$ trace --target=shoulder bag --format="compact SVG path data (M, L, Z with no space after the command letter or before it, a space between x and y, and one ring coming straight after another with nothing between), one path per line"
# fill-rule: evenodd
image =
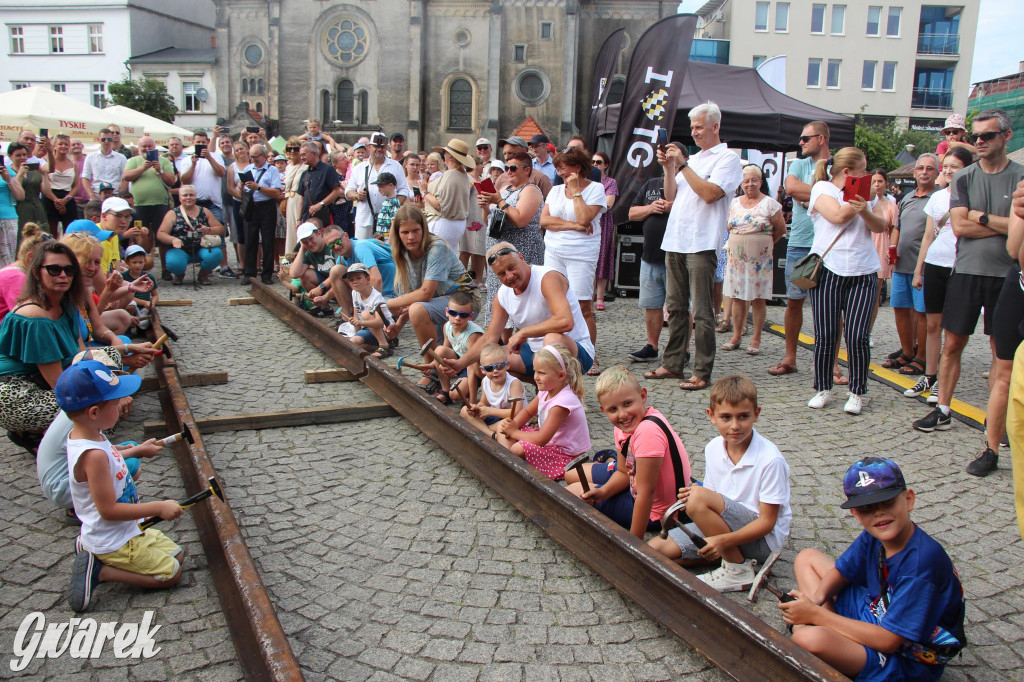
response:
M823 259L834 246L845 231L845 227L821 255L811 253L799 260L795 265L789 281L802 290L809 290L816 287L820 281L823 267Z

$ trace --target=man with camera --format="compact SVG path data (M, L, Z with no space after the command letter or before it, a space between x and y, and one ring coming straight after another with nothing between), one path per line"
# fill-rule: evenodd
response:
M197 205L208 208L219 221L223 221L223 212L221 204L221 180L225 175L224 161L219 152L209 148L209 137L205 131L196 131L194 135L194 151L191 157L187 157L181 168L181 181L182 185L192 184L195 188L197 193Z
M103 128L99 134L100 150L89 154L86 158L81 177L82 186L92 201L98 198L100 184L108 183L115 188L119 187L127 162L126 157L113 149L114 137L113 132L108 128Z
M169 186L173 185L176 179L173 166L170 160L159 155L153 137L143 136L139 141L139 155L128 160L122 177L129 185L137 217L150 232L142 239L142 245L148 249L152 248L153 238L162 222L169 205Z
M257 273L257 257L261 240L263 245L261 279L264 284L272 284L272 274L275 270L274 255L274 237L278 213L277 203L283 196L283 184L280 174L275 166L269 162L267 148L264 144L256 144L251 146L249 153L251 162L243 171L245 178L244 183L240 180L253 201L252 216L246 222L244 275L239 282L247 286L249 277L255 277Z
M388 142L387 138L383 133L377 132L372 135L369 142L370 158L351 172L349 181L346 187L346 199L356 203L355 235L359 240L373 237L376 218L384 199L374 183L381 172L389 172L397 179L396 192L401 205L413 195L407 183L404 170L398 161L386 157Z

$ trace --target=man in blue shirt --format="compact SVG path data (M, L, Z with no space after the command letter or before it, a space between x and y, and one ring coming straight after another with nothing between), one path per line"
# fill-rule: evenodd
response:
M334 228L325 229L327 243L325 248L330 248L336 256L340 257L341 262L331 268L326 280L319 288L319 293L326 297L333 296L342 310L351 317L352 301L351 289L344 275L351 264L358 262L366 266L371 285L374 289L381 292L386 300L394 297L395 264L389 247L376 239L354 239Z
M549 153L548 145L550 142L548 136L541 134L537 134L532 137L529 143L529 147L535 157L532 163L533 167L543 173L554 183L556 178L556 170Z
M251 162L242 172L248 172L254 179L244 182L245 191L251 193L254 204L254 212L251 220L245 221L245 252L244 275L240 280L243 286L248 285L250 277L255 277L257 273L257 257L261 240L263 245L261 279L264 284L272 284L272 274L275 270L274 263L274 237L277 219L278 203L283 194L283 185L281 177L276 167L269 163L267 149L263 144L254 144L249 151Z

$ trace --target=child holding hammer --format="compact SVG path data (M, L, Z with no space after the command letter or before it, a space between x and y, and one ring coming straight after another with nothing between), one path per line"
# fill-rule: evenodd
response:
M461 412L461 416L479 430L487 434L494 434L501 420L515 416L515 405L521 406L524 396L524 388L522 382L508 373L508 357L504 347L495 343L484 345L480 352L480 370L484 377L481 384L481 396L478 403L464 406Z

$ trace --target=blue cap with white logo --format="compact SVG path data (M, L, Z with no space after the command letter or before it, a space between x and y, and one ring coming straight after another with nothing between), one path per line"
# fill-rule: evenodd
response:
M103 401L130 396L140 388L141 378L136 375L118 375L104 363L93 360L82 360L63 371L55 386L55 394L59 407L66 412L72 412L86 408Z
M888 501L896 497L907 488L903 475L898 465L890 459L875 457L867 457L851 465L844 476L844 492L848 499L841 506L844 510Z

